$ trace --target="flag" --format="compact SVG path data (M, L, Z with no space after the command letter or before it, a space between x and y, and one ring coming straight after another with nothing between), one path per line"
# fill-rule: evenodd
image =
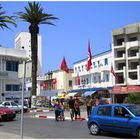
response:
M91 60L92 60L92 56L90 46L90 41L88 41L88 55L87 66L87 70L88 72L91 68L92 63Z
M114 76L116 80L117 79L117 75L114 70L113 66L111 64L111 72Z
M52 82L54 85L57 83L57 79L55 77Z
M80 84L80 77L78 73L77 74L77 82L79 86Z
M45 89L46 87L46 85L44 81L41 83L42 89Z
M64 56L61 64L61 68L60 66L61 70L62 70L68 73L69 71L65 58Z

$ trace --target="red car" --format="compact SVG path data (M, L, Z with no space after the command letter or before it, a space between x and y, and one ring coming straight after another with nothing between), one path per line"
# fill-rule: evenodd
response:
M12 121L16 116L16 115L15 111L5 107L0 107L0 119L3 121L8 120Z

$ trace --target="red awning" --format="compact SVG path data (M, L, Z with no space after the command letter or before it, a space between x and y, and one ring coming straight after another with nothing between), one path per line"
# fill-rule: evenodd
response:
M127 86L114 86L111 93L114 94L128 94L129 93L140 92L140 86L137 86L129 85Z

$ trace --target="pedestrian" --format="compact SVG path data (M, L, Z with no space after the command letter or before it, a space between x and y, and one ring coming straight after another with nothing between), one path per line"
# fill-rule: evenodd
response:
M87 115L88 118L90 116L93 104L93 101L91 96L87 96L86 103Z
M59 111L59 100L57 98L54 103L54 107L55 115L55 120L58 121Z
M64 115L64 106L62 101L59 101L59 114L60 120L64 120L63 121L65 120Z
M95 106L98 106L100 103L98 98L96 98L95 102Z
M68 102L69 107L70 111L70 116L72 121L73 121L74 115L74 100L72 96L70 96L70 98Z
M76 117L78 116L80 120L81 117L80 112L80 107L78 99L76 99L74 103L74 108L75 116L75 120L79 119Z

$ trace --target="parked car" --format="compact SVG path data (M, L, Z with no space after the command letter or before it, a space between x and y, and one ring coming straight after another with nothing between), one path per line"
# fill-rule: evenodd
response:
M96 107L93 109L91 114L87 122L88 127L90 132L92 135L96 135L100 134L101 131L114 132L121 133L125 133L134 135L140 138L140 106L129 104L107 104L105 105L100 105Z
M16 116L16 115L15 111L12 110L8 108L4 107L0 107L0 116L1 120L5 120L3 121L8 120L13 120Z
M18 104L12 101L3 101L1 105L0 103L0 106L9 108L13 110L17 113L20 113L22 108L22 106L23 105L18 105ZM23 108L24 108L24 112L25 112L29 109L25 106Z

